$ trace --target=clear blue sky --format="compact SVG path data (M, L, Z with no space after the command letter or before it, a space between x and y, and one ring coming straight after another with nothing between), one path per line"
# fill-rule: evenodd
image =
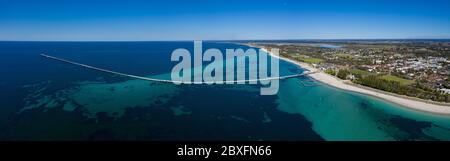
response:
M344 0L340 1L336 0L332 1L270 0L249 1L241 0L193 0L189 1L185 0L138 1L134 0L115 1L75 0L69 2L65 0L0 0L0 40L69 40L77 41L88 40L92 41L99 40L199 40L260 39L339 39L372 38L450 38L450 1L446 0L399 0L392 2L387 0L357 1Z

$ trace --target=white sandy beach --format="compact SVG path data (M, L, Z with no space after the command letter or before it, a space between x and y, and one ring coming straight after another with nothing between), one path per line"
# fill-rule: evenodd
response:
M355 92L372 96L377 97L396 104L412 109L420 111L428 112L437 114L450 115L450 105L441 105L430 103L424 102L426 101L415 100L412 98L405 98L408 96L395 96L395 94L387 94L382 92L378 92L378 91L369 87L362 88L351 84L353 83L347 83L333 76L329 75L314 68L308 64L275 55L271 53L264 49L267 52L272 56L280 59L286 61L290 62L310 71L320 71L309 75L311 77L319 81L334 87L345 90Z

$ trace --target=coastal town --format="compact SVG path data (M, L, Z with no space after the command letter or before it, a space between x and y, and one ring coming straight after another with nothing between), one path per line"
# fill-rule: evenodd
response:
M280 56L289 59L308 64L314 68L345 81L388 92L437 102L450 102L450 42L404 41L335 41L331 42L251 42L246 44L267 49L274 48L280 49Z

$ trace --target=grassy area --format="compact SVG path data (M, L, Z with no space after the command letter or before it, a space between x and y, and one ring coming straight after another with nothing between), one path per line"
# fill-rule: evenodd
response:
M353 55L341 53L336 54L334 55L337 56L341 58L352 59L353 59Z
M368 71L357 69L351 69L350 72L351 73L355 75L360 75L364 77L364 76L373 75L375 74Z
M324 62L324 60L319 58L313 58L302 55L295 55L297 56L292 56L296 59L303 62L310 63L320 63Z
M396 76L390 75L385 75L380 78L386 80L391 81L395 81L400 83L400 85L409 85L415 83L415 81L413 80L404 79Z

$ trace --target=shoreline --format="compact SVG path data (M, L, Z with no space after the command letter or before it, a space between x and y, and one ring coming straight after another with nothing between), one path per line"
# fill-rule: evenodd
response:
M375 97L404 107L413 110L423 112L427 112L435 114L444 115L450 115L450 105L443 105L447 103L433 102L429 101L407 96L399 95L394 93L390 93L376 89L371 88L349 82L344 81L337 78L333 76L327 74L313 67L306 63L301 62L280 56L274 54L268 51L264 48L255 46L250 46L253 47L260 48L265 51L271 56L294 64L300 67L310 71L319 71L316 73L307 75L316 80L333 87L343 90L357 93Z

